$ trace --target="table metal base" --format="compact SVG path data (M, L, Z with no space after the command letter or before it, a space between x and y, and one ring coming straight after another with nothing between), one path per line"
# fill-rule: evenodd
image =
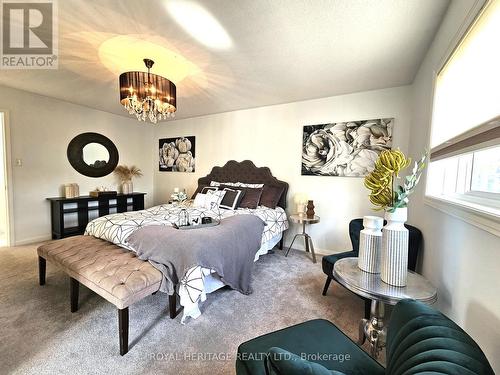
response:
M304 222L302 230L303 229L302 233L299 233L295 235L290 245L285 254L286 258L287 257L293 245L293 244L297 237L302 236L304 237L305 247L306 252L311 252L312 259L313 263L316 263L316 259L313 242L311 237L306 233L305 228L306 224Z
M380 352L386 345L386 340L387 328L384 323L385 309L384 303L376 300L371 300L371 306L370 319L362 319L359 324L359 333L358 344L361 345L365 342L366 338L371 346L371 355L373 358L377 358Z

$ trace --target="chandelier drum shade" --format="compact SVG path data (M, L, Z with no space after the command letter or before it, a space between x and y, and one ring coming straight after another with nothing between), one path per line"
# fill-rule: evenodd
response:
M149 59L143 59L148 71L146 72L133 71L122 73L119 78L120 90L120 102L131 115L134 113L139 121L144 121L148 120L153 123L157 123L160 120L175 116L176 106L176 87L174 83L164 77L151 73L150 70L155 62Z

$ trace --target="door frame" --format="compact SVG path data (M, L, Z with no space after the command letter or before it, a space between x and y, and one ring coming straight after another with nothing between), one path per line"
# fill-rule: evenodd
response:
M0 130L3 134L3 146L4 166L0 165L0 168L4 168L5 184L6 215L6 246L13 246L15 243L13 205L12 162L11 153L11 144L10 121L9 110L0 108L0 112L3 116L3 124L0 124Z

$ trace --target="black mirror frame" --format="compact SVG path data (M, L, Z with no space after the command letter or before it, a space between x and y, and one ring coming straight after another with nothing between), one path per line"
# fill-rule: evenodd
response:
M102 177L107 175L114 171L114 170L118 164L119 158L118 150L112 141L108 138L98 133L89 132L80 134L73 138L68 145L67 150L67 156L68 160L74 169L85 176L92 177ZM89 143L96 143L100 144L106 148L109 154L109 159L105 166L96 168L86 164L83 158L83 148Z

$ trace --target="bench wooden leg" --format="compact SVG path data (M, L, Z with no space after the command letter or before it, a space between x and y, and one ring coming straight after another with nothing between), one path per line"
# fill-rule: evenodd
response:
M121 356L125 355L128 351L128 345L129 323L129 311L127 307L123 309L118 309L119 327L119 334L120 354Z
M39 274L39 285L45 285L46 277L46 261L44 258L39 256L38 258Z
M169 295L169 310L170 318L173 319L176 317L177 313L176 293L175 292L171 295Z
M70 277L70 293L71 311L72 313L77 311L78 309L79 289L79 282L75 279Z

